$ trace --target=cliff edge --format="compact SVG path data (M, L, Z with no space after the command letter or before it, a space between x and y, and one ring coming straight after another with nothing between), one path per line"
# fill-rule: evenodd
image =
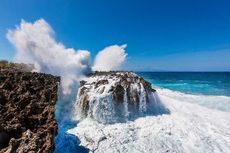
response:
M12 64L5 66L0 65L0 153L8 153L15 152L19 153L32 152L48 153L54 151L54 139L57 133L57 123L55 119L55 106L57 99L58 85L61 78L46 74L29 72L31 67L29 68L24 65L18 65Z

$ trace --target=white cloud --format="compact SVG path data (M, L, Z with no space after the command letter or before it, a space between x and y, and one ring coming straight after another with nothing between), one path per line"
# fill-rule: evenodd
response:
M125 49L127 45L126 44L121 46L115 45L107 47L101 51L97 54L95 60L94 59L94 64L92 68L95 71L104 71L119 70L124 62L125 62L127 54L125 53Z

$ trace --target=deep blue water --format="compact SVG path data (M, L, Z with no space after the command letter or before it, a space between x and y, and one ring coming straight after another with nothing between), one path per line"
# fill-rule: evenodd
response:
M74 103L76 99L76 88L73 88L72 91L73 91L70 95L66 96L62 95L60 91L58 100L59 99L56 105L55 116L56 119L58 124L58 133L56 137L55 138L55 148L54 153L87 153L88 151L88 149L84 147L80 146L80 140L74 135L72 135L67 132L68 130L77 126L77 122L72 119L73 114Z
M217 95L230 96L230 72L138 72L136 73L143 77L155 86L163 88L165 88L190 94L196 94L213 95Z

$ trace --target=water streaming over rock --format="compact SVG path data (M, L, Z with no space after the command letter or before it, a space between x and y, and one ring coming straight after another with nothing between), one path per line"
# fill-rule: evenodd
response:
M162 111L161 109L162 107L155 97L155 90L151 88L151 84L146 81L142 78L131 72L95 72L85 79L81 81L81 84L78 92L75 111L76 109L76 116L78 120L88 117L92 118L102 123L108 123L123 122L131 119L135 119L136 117L141 116L148 114L153 114L155 115Z
M126 120L128 118L129 114L128 106L127 93L126 88L125 90L123 103L124 105L124 109L125 113L124 113Z

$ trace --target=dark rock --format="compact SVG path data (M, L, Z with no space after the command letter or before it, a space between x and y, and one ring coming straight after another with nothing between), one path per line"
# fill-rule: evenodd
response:
M57 100L57 96L58 84L60 81L60 77L55 77L51 75L39 73L35 73L29 72L25 65L19 65L16 67L0 67L0 153L6 153L17 152L21 153L28 152L35 152L46 153L53 152L54 148L54 138L57 133L57 123L55 119L55 104ZM20 69L20 66L25 67L26 69Z
M83 80L81 81L80 82L80 86L82 86L87 82Z
M123 87L119 84L115 86L112 93L113 93L113 97L115 101L119 102L123 102L124 97L124 93L125 91Z
M100 81L96 82L95 88L100 87L98 86L104 85L109 83L108 80L98 80Z
M3 132L0 132L0 149L7 147L10 140L10 136L6 133L8 132L1 131Z
M99 122L108 123L116 122L116 120L124 120L140 115L149 113L147 112L152 112L152 106L157 105L154 95L155 89L152 88L150 83L146 81L141 77L132 72L113 71L107 72L100 72L96 71L96 72L89 74L88 78L87 78L81 82L77 97L77 102L76 107L77 113L77 118L82 119L80 118L91 117L99 121Z

